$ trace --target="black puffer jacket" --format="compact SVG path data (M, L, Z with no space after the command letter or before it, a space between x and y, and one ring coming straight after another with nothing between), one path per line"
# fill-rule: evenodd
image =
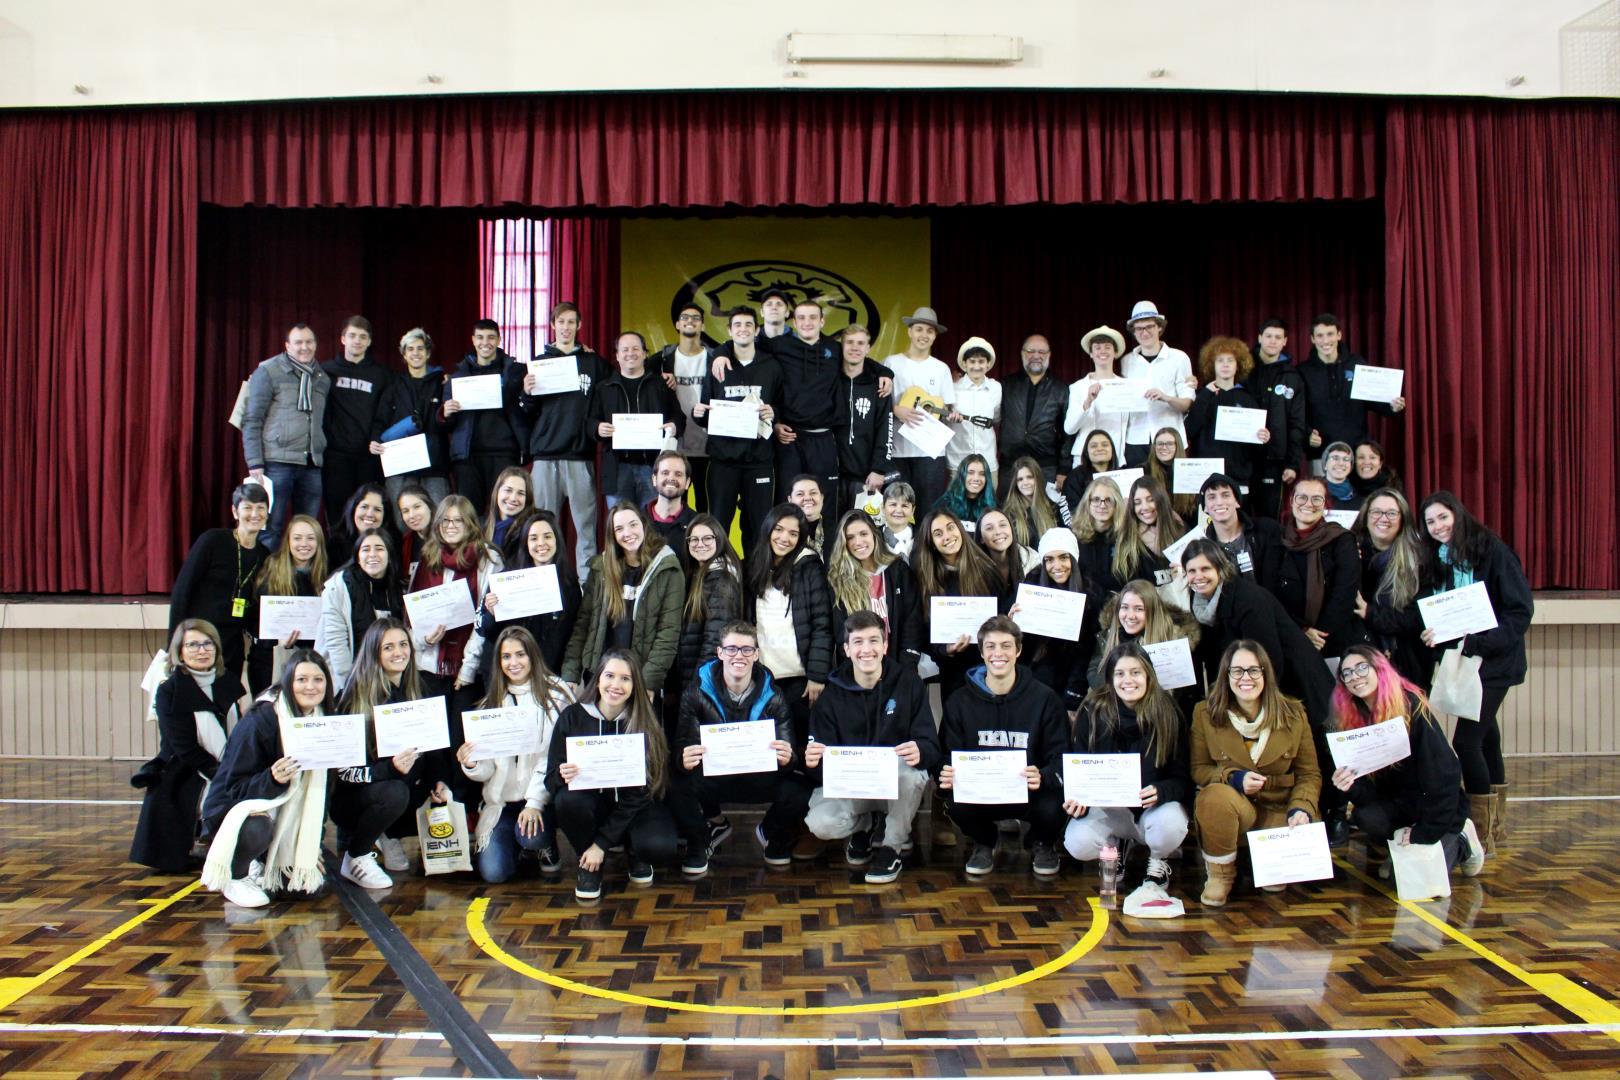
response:
M729 567L719 560L713 560L702 582L705 619L700 623L683 615L675 671L675 687L689 687L698 668L707 661L715 659L715 650L720 641L720 630L727 622L742 618L742 584Z
M1369 537L1363 537L1360 544L1361 564L1360 595L1365 599L1367 608L1363 621L1371 642L1388 656L1399 672L1418 686L1430 686L1436 659L1432 650L1422 642L1423 623L1415 599L1422 594L1421 587L1414 595L1414 600L1403 608L1395 608L1381 596L1379 590L1389 553L1378 551Z
M915 667L921 656L928 648L926 629L922 615L920 593L914 573L903 559L895 558L883 571L889 630L886 657ZM833 606L833 640L836 645L844 640L844 624L850 613L835 602Z
M1468 806L1459 759L1435 718L1413 693L1406 693L1406 713L1411 756L1355 781L1347 795L1357 807L1390 803L1395 811L1390 816L1398 828L1410 825L1412 844L1436 843L1445 835L1461 832L1468 817Z
M824 566L820 557L806 547L797 554L791 575L789 589L789 609L806 678L812 682L825 683L832 668L833 654L832 603ZM757 620L757 596L748 596L747 603L749 618Z
M1480 565L1472 569L1474 580L1485 584L1498 624L1494 630L1468 635L1463 641L1464 655L1481 657L1480 679L1483 686L1509 687L1523 683L1527 673L1525 640L1534 612L1533 594L1516 553L1498 538L1492 536ZM1452 568L1437 561L1431 568L1433 580L1423 595L1433 595L1451 586ZM1455 647L1454 643L1446 643L1446 648Z

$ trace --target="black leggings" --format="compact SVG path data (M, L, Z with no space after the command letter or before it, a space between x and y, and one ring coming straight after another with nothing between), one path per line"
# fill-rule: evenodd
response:
M599 824L613 812L615 800L611 792L594 790L576 791L558 791L553 802L560 828L577 854L585 852L595 841ZM669 865L675 861L677 852L677 832L673 817L665 806L656 802L648 802L633 816L625 835L626 847L638 856L656 865Z
M251 861L263 859L272 841L274 830L273 820L266 814L252 814L247 817L240 829L235 852L232 858L231 873L233 880L247 877Z
M364 783L339 782L335 785L330 806L330 815L345 839L345 854L359 856L371 852L378 839L390 825L399 820L410 804L410 786L407 781L398 779Z
M951 792L942 792L948 801L950 820L978 845L995 846L998 822L1004 820L1020 820L1032 823L1031 837L1034 842L1056 844L1061 840L1067 818L1063 811L1061 792L1045 787L1040 791L1031 793L1028 804L991 805L959 803L950 798Z
M1459 717L1455 722L1452 744L1461 764L1465 791L1471 795L1489 795L1492 784L1502 784L1506 782L1504 761L1501 748L1501 737L1497 716L1509 688L1486 685L1483 689L1481 715L1478 722Z

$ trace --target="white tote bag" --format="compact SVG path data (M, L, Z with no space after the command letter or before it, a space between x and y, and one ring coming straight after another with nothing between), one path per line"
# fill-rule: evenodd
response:
M1416 901L1451 896L1450 878L1443 849L1439 843L1425 844L1402 844L1390 842L1389 849L1398 898L1404 901Z
M1478 721L1482 711L1483 690L1480 676L1481 658L1464 656L1461 644L1444 652L1435 672L1430 693L1430 702L1435 710L1455 717Z
M418 834L425 874L431 875L471 870L471 840L463 804L454 800L442 805L434 804L430 799L417 809Z

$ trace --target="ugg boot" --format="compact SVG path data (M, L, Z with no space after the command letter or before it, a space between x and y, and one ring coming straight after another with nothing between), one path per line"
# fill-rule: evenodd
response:
M1207 907L1221 907L1225 905L1237 877L1237 866L1235 858L1223 863L1213 862L1206 852L1205 859L1207 878L1205 886L1200 897L1201 903Z
M1509 784L1505 783L1491 785L1492 796L1495 801L1495 815L1490 844L1493 849L1506 843L1507 835L1506 822Z
M1487 855L1495 853L1493 830L1495 822L1495 795L1467 795L1469 806L1468 815L1473 824Z

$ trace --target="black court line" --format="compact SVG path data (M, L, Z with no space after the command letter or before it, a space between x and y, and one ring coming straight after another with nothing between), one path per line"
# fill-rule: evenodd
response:
M472 1076L518 1078L530 1075L517 1069L398 928L366 891L341 876L339 858L329 850L325 852L329 879L346 909L365 932Z

